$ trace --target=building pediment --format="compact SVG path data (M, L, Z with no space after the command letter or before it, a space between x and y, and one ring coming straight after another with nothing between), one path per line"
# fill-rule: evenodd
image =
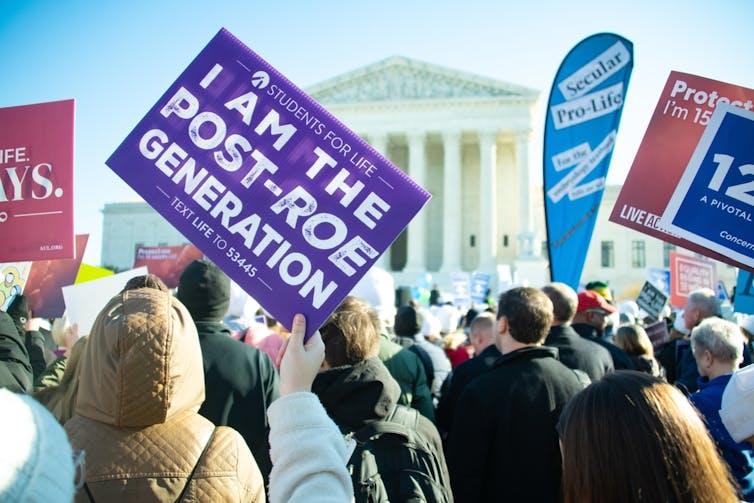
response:
M415 101L442 101L447 100L505 98L511 99L536 100L539 92L532 89L407 58L395 56L324 81L308 88L307 92L315 99L324 104L352 104L382 102Z

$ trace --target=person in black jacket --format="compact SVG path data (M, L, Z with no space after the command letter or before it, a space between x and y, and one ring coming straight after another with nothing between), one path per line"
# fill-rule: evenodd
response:
M367 303L350 295L334 311L319 330L325 346L325 359L322 371L316 376L311 391L318 396L328 414L344 434L358 432L372 423L389 421L402 406L397 404L401 391L398 384L378 357L380 334L380 324L376 313ZM416 413L416 428L415 433L441 463L439 474L428 471L421 475L431 478L441 492L450 497L451 489L440 436L433 423L422 415ZM411 473L423 468L409 464L398 466L394 464L405 461L412 456L408 450L405 457L398 452L387 459L377 459L377 466L387 471L378 471L390 501L405 501L405 490L412 490L397 483L412 477ZM422 494L422 501L433 501L432 495ZM360 492L356 487L356 502L361 501Z
M269 427L266 410L279 395L278 375L273 363L265 353L253 347L232 339L230 329L221 322L228 309L230 296L230 279L212 262L196 260L187 266L180 278L176 296L187 308L197 327L202 354L205 379L205 400L198 412L218 426L228 426L234 428L243 436L259 467L267 486L271 465L269 453Z
M613 360L607 349L594 342L581 337L570 325L576 313L578 304L578 296L572 288L564 283L554 282L543 287L542 291L550 298L554 309L552 326L544 344L558 349L560 361L570 368L580 370L586 373L592 382L599 380L607 373L614 371Z
M487 372L501 355L499 349L495 346L496 334L496 320L494 314L485 312L478 315L471 321L469 338L476 351L476 356L462 363L455 368L446 381L449 381L447 390L442 393L436 413L436 424L447 443L451 431L453 418L459 396L468 384L477 377Z
M13 320L6 312L0 311L0 388L5 388L17 393L28 393L32 387L32 369L27 350Z
M581 337L600 345L609 351L613 361L614 370L633 370L633 365L626 352L603 338L605 329L608 323L608 315L617 311L615 307L604 299L600 294L594 291L586 291L578 293L578 307L571 326Z
M28 299L25 295L16 295L8 306L7 313L13 320L19 333L23 340L28 354L33 373L33 382L36 382L39 377L43 374L48 364L51 364L55 359L54 349L57 349L48 330L46 334L39 330L39 320L33 318Z
M559 501L561 470L560 454L556 426L560 414L567 401L583 388L577 374L556 359L557 349L541 346L549 330L553 315L552 303L546 295L538 289L522 287L503 292L498 303L497 344L503 354L489 371L468 384L458 400L450 440L448 459L454 497L456 502L478 502L499 501L548 503Z

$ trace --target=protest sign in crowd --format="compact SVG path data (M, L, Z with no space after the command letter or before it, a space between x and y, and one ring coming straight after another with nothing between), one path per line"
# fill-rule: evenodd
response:
M633 61L631 42L607 33L586 39L559 70L551 103L550 186L545 188L556 234L549 284L510 285L495 292L486 273L455 273L451 285L424 285L405 299L377 260L428 201L431 195L224 29L220 31L148 112L106 163L188 238L192 245L137 248L132 270L115 272L81 263L88 236L73 234L73 100L0 110L16 125L14 137L0 138L0 165L11 175L0 196L0 217L15 223L20 218L50 218L55 232L29 237L16 228L12 245L1 251L0 370L0 501L334 501L730 502L754 500L754 314L751 291L753 256L748 224L754 200L744 178L752 176L750 90L674 72L664 94L711 108L693 120L660 101L650 131L664 123L684 131L677 150L668 155L668 182L651 202L632 196L634 177L624 190L612 217L662 237L672 228L674 243L694 242L695 257L673 252L668 278L649 277L636 298L618 298L608 283L597 278L579 284L593 222L588 222L601 195ZM718 284L708 255L742 267L735 293ZM34 133L40 113L66 124L51 138ZM648 134L635 162L636 172L645 170L656 137ZM726 215L696 225L694 212Z

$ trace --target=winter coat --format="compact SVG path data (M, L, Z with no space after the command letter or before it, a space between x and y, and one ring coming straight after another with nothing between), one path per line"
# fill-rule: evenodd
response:
M614 344L602 338L601 334L591 325L583 323L570 325L581 337L587 340L598 344L609 351L613 361L613 366L615 370L634 370L633 365L626 352Z
M260 350L231 338L230 329L221 322L204 322L200 321L196 323L198 333L203 363L206 399L198 412L216 425L229 426L238 431L247 443L267 484L271 466L269 451L269 424L267 419L266 410L279 395L278 373L269 357Z
M32 367L29 358L28 352L24 343L24 339L19 333L13 320L7 313L0 311L0 388L5 388L17 393L25 393L31 390L33 381Z
M188 312L180 302L169 294L153 289L144 288L122 292L113 298L98 316L92 328L82 362L75 416L64 425L74 449L86 451L86 483L95 501L175 501L181 493L192 471L196 467L184 501L265 501L265 494L261 474L242 437L231 428L216 427L197 412L205 396L201 352L195 327ZM82 489L77 495L77 502L90 501Z
M430 420L434 422L435 416L430 390L427 383L426 372L419 357L415 353L392 341L385 335L381 335L379 352L378 356L401 388L401 394L397 402L405 406L414 408Z
M690 395L689 399L699 411L703 417L706 425L722 456L728 465L732 474L737 481L741 491L740 495L744 500L749 502L754 501L754 450L748 442L737 443L732 438L723 424L719 413L721 406L723 392L733 374L726 374L710 380L705 377L700 377L698 383L699 391Z
M400 393L400 387L380 360L374 357L350 366L339 367L322 372L316 377L311 390L318 396L328 414L344 433L355 431L372 422L383 420L390 415L397 404ZM433 424L422 415L417 433L428 440L442 453L442 448L438 432Z
M558 349L558 358L563 364L572 369L577 369L586 373L593 382L600 380L605 374L614 370L613 359L609 351L597 343L582 337L570 326L552 326L544 344Z
M500 356L489 371L470 382L462 393L457 403L449 446L448 461L454 497L457 502L486 502L497 501L546 503L559 501L561 477L561 461L556 425L561 412L568 400L583 388L574 371L557 361L557 349L541 346L530 346Z
M48 368L49 373L46 378L44 373L42 378L35 388L33 396L49 410L61 424L65 424L74 414L80 378L81 361L88 342L88 336L84 336L77 341L72 348L69 357L61 357L53 369ZM60 374L61 374L56 383L56 377L55 367Z
M308 392L297 392L278 398L268 409L271 428L270 436L271 456L274 464L270 477L270 501L274 503L312 503L347 502L353 500L353 486L346 465L349 453L344 439L337 427L327 415L316 395Z
M376 356L350 366L345 366L327 370L318 374L312 386L312 392L318 396L327 413L344 434L356 431L373 422L386 420L395 410L400 393L400 387L390 374L385 366ZM442 464L441 469L444 474L444 480L448 481L448 472L444 462L444 455L440 436L434 424L425 417L419 414L415 433L428 444Z
M443 392L439 402L436 414L436 423L439 429L442 433L449 434L452 427L452 423L458 399L465 388L469 383L477 377L485 373L493 367L494 362L502 355L495 345L491 344L478 355L471 359L459 365L449 376L449 384L447 390Z

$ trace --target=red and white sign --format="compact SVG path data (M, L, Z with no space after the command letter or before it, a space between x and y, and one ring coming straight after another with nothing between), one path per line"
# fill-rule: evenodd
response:
M701 288L708 288L716 291L717 284L716 269L715 263L704 258L684 255L677 252L670 251L670 258L671 284L671 305L678 307L683 307L690 293L695 290Z
M75 254L73 202L74 140L74 100L60 101L14 107L0 108L0 230L5 238L0 251L0 262L30 260L73 259Z
M201 260L204 255L195 245L184 245L182 246L169 246L141 247L137 248L135 257L134 268L146 266L151 274L157 275L170 288L177 288L180 276L184 269L194 260Z
M754 90L698 76L671 71L633 163L609 219L614 222L706 256L751 271L751 267L669 232L661 226L660 219L680 181L715 109L719 103L727 103L748 110L754 109Z

